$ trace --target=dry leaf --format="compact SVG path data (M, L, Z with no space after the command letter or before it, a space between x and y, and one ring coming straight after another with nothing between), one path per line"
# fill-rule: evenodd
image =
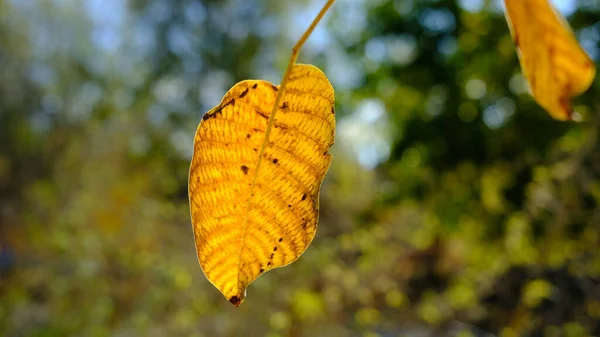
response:
M505 0L506 16L520 60L524 74L528 81L535 99L554 118L560 120L572 119L572 110L570 100L586 91L590 86L594 78L596 70L593 63L577 42L567 22L552 6L547 0Z
M198 257L205 275L223 294L230 302L237 306L244 300L246 287L263 273L274 268L284 266L296 260L310 244L315 234L318 218L320 185L330 165L331 157L328 150L334 141L335 124L334 111L334 91L326 76L315 66L295 64L291 70L266 142L265 137L269 119L279 88L266 81L254 80L242 81L229 90L219 105L212 109L205 115L196 132L189 181L190 207Z

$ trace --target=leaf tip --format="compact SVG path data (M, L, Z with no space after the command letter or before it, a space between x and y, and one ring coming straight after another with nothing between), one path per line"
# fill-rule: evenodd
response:
M243 298L241 298L236 295L233 296L229 298L229 302L233 304L235 307L239 307L243 301Z
M573 120L574 115L574 111L571 105L570 99L571 99L569 95L565 95L559 99L559 106L558 104L559 112L554 116L552 116L556 119L562 121L569 121Z

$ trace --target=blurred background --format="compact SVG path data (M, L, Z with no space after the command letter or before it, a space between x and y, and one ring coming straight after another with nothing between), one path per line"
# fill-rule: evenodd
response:
M0 336L464 336L600 336L600 84L597 79L588 93L574 102L583 123L554 122L528 95L499 0L338 0L302 51L299 62L316 64L326 73L335 87L338 130L333 163L322 188L320 225L314 242L295 264L265 274L250 286L246 302L236 310L205 278L197 262L188 208L187 179L194 133L203 113L218 103L226 91L238 81L251 78L279 83L294 44L324 1L162 0L0 0ZM566 15L583 47L597 63L600 56L600 0L558 0L553 2Z

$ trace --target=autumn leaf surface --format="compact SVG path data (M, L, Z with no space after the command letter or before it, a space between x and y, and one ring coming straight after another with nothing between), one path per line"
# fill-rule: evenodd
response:
M197 129L194 142L194 152L189 174L189 191L191 214L198 258L205 275L223 294L230 302L237 306L244 300L247 286L266 271L289 264L299 258L314 238L318 220L320 186L332 160L328 151L334 140L335 125L333 88L324 74L317 68L310 65L294 64L266 140L267 126L279 87L262 80L248 80L240 82L227 92L220 104L206 113Z
M596 70L593 63L577 42L567 22L552 6L547 0L505 0L506 16L520 60L523 72L530 86L535 100L554 118L558 120L567 120L572 119L573 112L570 102L572 98L581 94L589 88L594 78Z

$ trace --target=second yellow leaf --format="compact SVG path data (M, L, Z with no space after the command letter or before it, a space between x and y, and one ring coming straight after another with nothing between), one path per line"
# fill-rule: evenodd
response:
M518 51L523 72L528 82L535 100L554 118L560 120L571 120L573 113L570 100L586 91L590 86L595 76L596 69L594 64L577 42L567 22L553 7L547 0L505 0L506 15L515 45Z

